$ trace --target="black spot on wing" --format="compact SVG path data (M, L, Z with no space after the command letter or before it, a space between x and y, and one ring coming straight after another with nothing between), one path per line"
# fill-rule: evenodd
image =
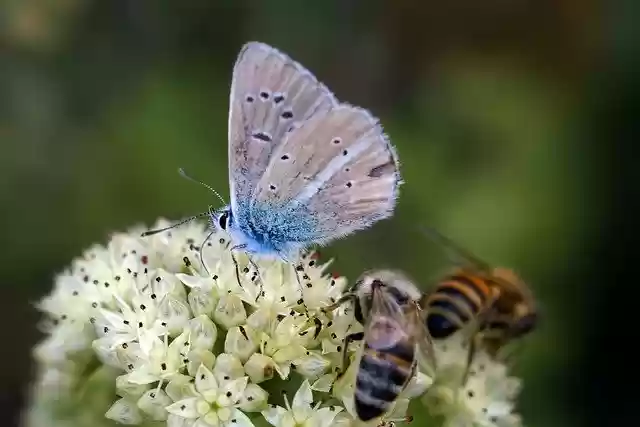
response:
M252 137L261 141L266 142L270 142L272 141L272 137L266 133L264 132L254 132L252 135Z
M370 170L368 174L369 177L377 178L389 173L393 172L395 169L395 165L393 161L392 160L386 163L375 167Z

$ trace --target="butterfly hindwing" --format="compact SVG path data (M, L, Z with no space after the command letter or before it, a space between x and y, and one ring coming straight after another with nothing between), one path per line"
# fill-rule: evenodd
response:
M231 209L237 214L239 203L247 202L251 197L257 184L268 165L273 152L283 141L287 133L317 113L328 110L338 103L332 93L307 70L284 54L269 46L261 43L252 42L246 44L241 51L234 68L230 100L229 129L229 161L231 201Z
M313 225L307 225L300 239L310 243L324 243L367 227L379 220L391 215L395 204L399 182L398 162L393 149L375 118L367 110L343 104L330 110L319 112L291 132L275 150L265 172L256 187L252 203L256 206L269 206L290 212L297 217L307 216L313 220Z

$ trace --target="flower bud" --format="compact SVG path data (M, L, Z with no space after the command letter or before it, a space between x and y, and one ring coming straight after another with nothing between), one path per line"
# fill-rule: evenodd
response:
M213 312L216 307L218 301L213 292L209 290L205 290L201 288L193 288L189 293L188 298L188 302L191 309L194 315L204 315L211 316Z
M293 363L295 366L296 371L305 377L314 379L321 375L330 365L330 361L322 356L316 351L310 351L304 356L295 360Z
M116 394L124 398L135 400L139 399L149 388L149 386L144 384L138 384L130 382L129 377L129 373L125 375L121 375L116 378Z
M188 328L190 332L190 338L191 348L194 349L194 348L208 350L212 349L217 338L217 326L205 315L201 315L189 321Z
M178 374L166 385L165 391L170 398L174 401L178 401L188 397L194 397L196 394L193 384L193 380L192 376L182 375Z
M123 398L121 398L114 403L105 414L105 417L121 424L132 425L140 424L143 420L141 412L138 408L135 403Z
M253 353L257 350L258 346L251 339L250 332L244 327L240 326L231 328L227 333L224 346L225 353L233 354L239 358L241 362L246 362Z
M250 378L252 382L257 384L270 379L273 378L275 370L275 363L271 358L260 353L253 353L245 365L244 368L246 373Z
M160 390L150 390L143 394L137 403L138 408L144 412L149 418L155 421L166 421L168 414L165 407L170 405L172 402L171 398L163 390L159 389Z
M213 315L215 321L221 325L228 329L245 323L247 316L243 302L237 295L227 294L222 296L218 302Z
M219 382L227 381L244 376L245 371L241 362L235 355L227 353L218 354L213 371L214 375Z
M243 395L239 403L239 408L246 412L258 412L266 409L267 405L267 401L269 394L263 389L259 385L253 384L248 384L244 391Z
M158 317L162 319L165 323L170 335L173 336L180 334L188 323L191 317L188 305L182 300L171 294L167 294L163 299L158 308Z
M209 369L213 368L215 360L215 355L208 350L200 349L196 349L190 351L187 355L186 359L188 360L187 365L187 370L190 375L195 376L196 372L200 365L203 365Z

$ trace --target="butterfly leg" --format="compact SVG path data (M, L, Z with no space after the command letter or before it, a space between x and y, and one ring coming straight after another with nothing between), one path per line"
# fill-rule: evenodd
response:
M203 241L200 246L198 250L199 252L199 257L202 265L207 275L209 275L210 274L204 261L203 256L203 249L206 243L210 240L211 236L215 233L215 230L209 233Z
M236 257L235 256L234 251L237 250L245 249L247 245L241 244L243 245L237 245L230 248L230 252L232 260L234 264L236 277L238 285L242 288L243 288L242 283L241 285L240 274L239 265Z
M308 309L305 303L304 302L304 292L302 283L299 276L298 272L304 272L304 268L301 264L297 265L291 264L292 268L294 269L294 273L299 288L301 299L297 302L302 305L305 312L305 315L309 318L309 314Z
M259 291L256 296L255 301L257 302L260 296L263 295L264 287L264 283L262 278L260 274L260 270L257 264L253 259L252 257L247 254L248 262L249 260L250 265L254 268L257 275L260 283L259 287Z

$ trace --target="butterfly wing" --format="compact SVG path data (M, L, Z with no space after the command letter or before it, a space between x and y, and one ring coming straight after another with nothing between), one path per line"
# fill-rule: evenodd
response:
M277 206L292 217L281 221L297 231L287 237L293 241L322 244L371 225L375 222L391 215L395 205L400 178L398 161L395 152L377 121L369 112L363 109L342 104L334 108L318 112L285 136L284 141L275 149L267 168L256 187L252 202L257 206ZM299 221L303 221L305 226L299 226Z
M248 201L276 149L284 140L286 134L298 125L314 115L332 108L337 102L332 93L307 70L284 54L265 44L250 41L242 48L234 67L230 98L229 131L229 162L231 205L233 213L238 217L239 205Z

